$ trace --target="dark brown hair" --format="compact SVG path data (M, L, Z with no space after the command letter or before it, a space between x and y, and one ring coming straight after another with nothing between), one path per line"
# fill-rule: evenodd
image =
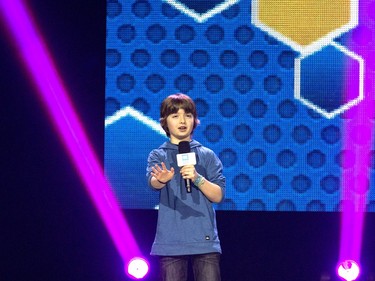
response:
M172 114L177 113L179 109L184 109L186 113L190 113L193 115L194 119L193 131L197 126L200 122L197 116L196 107L194 101L190 97L186 95L181 93L177 93L169 96L165 99L163 101L160 108L160 123L162 127L166 133L169 138L170 135L167 124L167 117Z

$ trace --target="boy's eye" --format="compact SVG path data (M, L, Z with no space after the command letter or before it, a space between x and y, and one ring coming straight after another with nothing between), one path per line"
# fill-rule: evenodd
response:
M191 118L194 116L191 114L186 114L186 117Z

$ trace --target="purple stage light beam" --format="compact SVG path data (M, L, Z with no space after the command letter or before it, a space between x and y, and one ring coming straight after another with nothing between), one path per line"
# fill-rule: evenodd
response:
M364 78L364 100L354 108L346 112L346 116L344 126L344 151L348 152L343 160L344 167L350 167L354 165L354 169L347 169L343 171L341 195L341 209L342 207L341 222L339 264L346 261L353 261L359 264L361 256L362 239L367 202L367 197L370 185L370 177L369 170L371 157L370 155L373 139L373 128L372 119L374 115L374 102L371 92L371 88L374 82L371 72L375 64L374 56L370 54L370 46L362 40L367 37L360 34L368 31L365 23L371 21L367 18L368 13L366 12L369 1L359 1L359 20L360 24L354 32L355 38L351 40L350 49L364 58L365 65ZM351 76L349 72L346 79L357 79L356 75ZM346 91L356 91L349 87ZM353 158L347 157L354 154Z
M38 31L27 8L21 0L0 0L0 8L4 26L13 40L22 61L36 87L56 129L68 153L88 191L118 251L126 264L136 256L142 255L120 209L119 205L104 174L102 167L93 150L82 125L70 101L69 96L65 88L47 48L44 43L42 37Z

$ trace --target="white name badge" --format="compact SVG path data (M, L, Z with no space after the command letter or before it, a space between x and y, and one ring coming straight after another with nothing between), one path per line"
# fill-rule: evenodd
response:
M195 165L196 163L196 156L194 152L189 152L191 153L187 153L177 154L177 163L179 167L181 167L187 165Z

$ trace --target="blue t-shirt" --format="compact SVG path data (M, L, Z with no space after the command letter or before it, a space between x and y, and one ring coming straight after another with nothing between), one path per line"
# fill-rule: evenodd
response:
M149 185L151 180L151 168L156 164L160 165L163 161L168 169L174 168L175 172L174 176L160 191L160 202L159 206L157 227L155 239L151 251L151 255L159 255L164 256L201 254L206 253L217 252L221 253L221 249L217 229L215 211L212 204L198 188L192 184L192 192L187 194L184 180L179 173L180 169L177 164L178 145L173 144L169 142L166 142L157 149L151 151L148 158L147 176ZM222 173L223 168L221 162L213 151L203 146L198 142L194 140L190 142L191 152L195 152L197 161L195 167L196 171L207 179L207 180L220 186L224 197L225 191L225 178Z

